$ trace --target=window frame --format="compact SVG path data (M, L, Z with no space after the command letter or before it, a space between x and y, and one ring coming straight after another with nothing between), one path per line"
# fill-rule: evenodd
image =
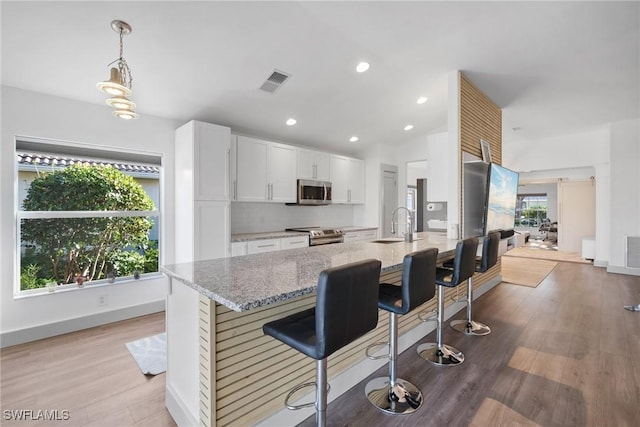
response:
M132 276L121 276L112 284L106 278L87 282L81 287L74 283L57 285L54 292L46 287L22 290L20 282L21 276L21 220L27 219L128 217L155 217L160 225L157 230L158 246L158 265L162 265L163 253L163 228L164 181L163 154L152 152L98 144L65 141L53 139L15 135L13 142L13 173L14 181L13 226L12 241L14 261L13 299L47 295L58 292L78 291L84 288L92 288L104 286L111 286L154 279L162 277L161 271L142 273L137 280ZM155 210L133 211L22 211L22 200L20 200L20 168L16 159L18 154L29 151L37 154L63 157L70 156L90 161L120 162L157 167L159 171L157 176L159 192ZM45 167L54 170L64 167Z

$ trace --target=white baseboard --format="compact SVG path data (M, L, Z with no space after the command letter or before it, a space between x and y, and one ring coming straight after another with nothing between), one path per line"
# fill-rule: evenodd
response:
M607 272L612 273L640 276L640 269L636 268L629 268L622 266L618 266L608 265L607 268Z
M165 311L165 299L148 303L90 315L72 319L6 332L0 334L0 348L11 346L85 329L132 318L154 313Z
M330 380L331 392L328 397L328 402L335 400L359 382L366 378L372 373L389 362L385 359L376 360L364 359ZM274 427L295 426L316 412L314 408L305 408L300 410L292 411L285 409L283 401L283 409L256 424L257 427ZM398 342L398 352L402 353L435 329L436 322L423 322L399 337ZM474 300L494 287L502 281L502 277L498 276L489 282L474 290ZM448 306L445 310L445 320L447 320L467 305L463 301ZM312 402L315 398L315 392L311 392L294 403L305 402ZM362 399L366 398L362 389ZM297 385L292 383L291 387Z
M165 392L165 405L173 419L179 427L191 427L200 425L199 421L188 411L185 404L179 397L177 393L175 393L170 385L166 385Z
M607 268L609 264L608 261L602 260L597 260L597 259L593 261L593 266L598 267Z

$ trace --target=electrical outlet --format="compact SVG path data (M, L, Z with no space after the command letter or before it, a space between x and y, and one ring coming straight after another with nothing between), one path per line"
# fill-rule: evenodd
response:
M98 306L106 306L107 304L107 295L100 295L98 298Z

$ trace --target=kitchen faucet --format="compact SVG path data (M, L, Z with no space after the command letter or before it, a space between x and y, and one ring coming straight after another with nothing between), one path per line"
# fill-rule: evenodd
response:
M404 233L404 238L405 242L413 242L413 227L412 229L413 222L413 215L411 211L407 208L402 206L396 208L392 211L391 218L392 223L391 226L391 233L395 235L395 226L396 222L394 221L394 217L398 210L402 209L406 210L407 214L407 233Z

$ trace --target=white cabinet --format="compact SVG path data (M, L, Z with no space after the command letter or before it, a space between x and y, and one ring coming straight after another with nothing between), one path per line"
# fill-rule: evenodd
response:
M377 238L377 229L371 230L365 230L353 231L345 232L344 239L345 242L362 241L373 240Z
M349 203L358 204L365 204L365 188L364 161L357 159L349 159L349 197L348 199Z
M225 257L229 255L230 239L230 204L229 200L230 140L230 128L194 121L190 121L175 131L175 262L190 262L200 260Z
M270 200L274 202L296 202L296 151L295 147L276 143L270 143L267 153L267 170L271 193Z
M364 203L364 161L343 156L330 155L330 165L332 188L332 203L350 203L355 204L360 203Z
M247 255L248 251L248 245L246 241L242 241L244 242L232 242L231 245L231 256L240 256Z
M176 181L177 189L191 192L191 200L229 200L230 152L230 128L196 121L191 121L176 130L175 137L175 149Z
M330 181L330 154L328 153L304 149L298 149L298 161L297 178L302 179L311 179L323 181Z
M269 252L281 250L309 247L309 238L305 235L299 235L301 236L296 236L280 238L264 239L255 240L240 242L233 242L231 245L231 252L232 256L239 256L251 254Z
M277 239L264 239L249 241L248 243L247 254L252 254L270 252L276 251L280 250L280 239L276 238Z
M291 146L243 136L237 136L236 153L236 174L234 178L236 191L235 200L240 201L262 201L285 202L295 202L296 194L296 149Z
M229 202L221 202L195 201L194 230L194 252L193 260L199 260L212 259L225 257L229 256L230 229L230 206ZM176 240L183 239L185 236L180 236Z
M281 238L280 248L283 250L288 249L300 248L309 246L309 237L305 235L306 236L297 236L293 237Z

